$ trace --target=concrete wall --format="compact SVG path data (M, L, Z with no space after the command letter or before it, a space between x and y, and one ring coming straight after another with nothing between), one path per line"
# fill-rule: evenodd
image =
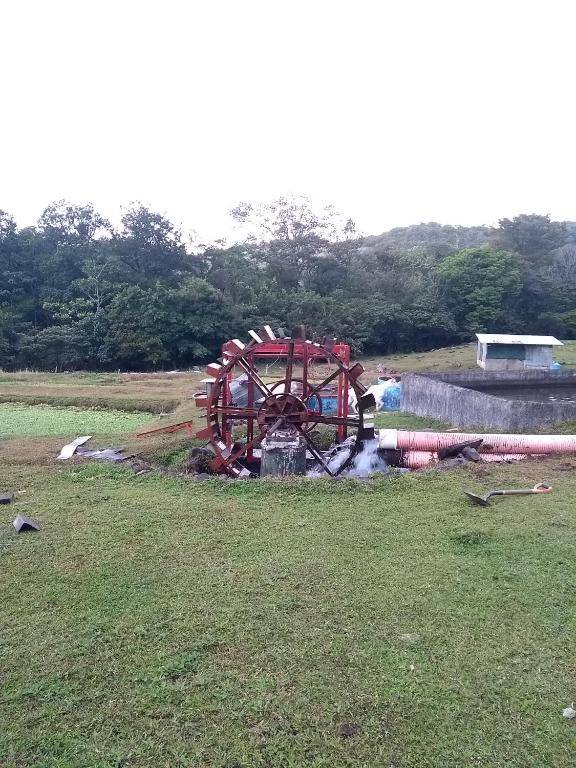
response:
M521 371L525 369L525 361L511 358L487 358L484 362L483 368L487 371Z
M549 346L527 345L526 350L525 364L527 368L534 367L549 368L553 361L553 347Z
M479 386L483 383L487 386L495 385L510 386L516 385L520 386L525 385L550 384L559 385L563 384L576 385L576 370L527 370L523 369L519 371L510 372L506 371L490 372L480 370L465 370L434 373L426 373L420 375L461 386Z
M466 383L472 386L496 384L523 384L576 382L576 372L544 372L524 371L520 373L474 371L470 372L425 375L407 374L402 376L401 410L446 421L458 427L488 427L512 431L526 431L562 421L576 420L576 403L539 403L505 399L465 388Z

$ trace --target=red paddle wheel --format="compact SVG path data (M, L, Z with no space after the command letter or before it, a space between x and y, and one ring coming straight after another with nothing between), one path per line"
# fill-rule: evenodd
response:
M235 339L224 343L220 360L207 366L207 393L195 396L197 406L206 409L206 426L196 434L197 438L208 441L215 455L210 467L215 471L243 477L259 474L259 446L265 438L279 430L294 431L306 441L307 456L329 475L339 474L351 462L363 439L374 437L372 417L364 413L375 406L374 399L359 380L364 368L360 364L349 365L350 351L348 345L324 339L320 342L306 339L304 327L300 327L288 338L281 329L275 334L268 325L256 331L249 331L250 339L247 343ZM358 436L347 460L335 471L331 470L321 447L318 443L319 429L333 427L339 441L344 441L350 429L356 430ZM154 430L154 432L191 428L190 422ZM356 413L349 413L348 407L350 389L355 393Z
M256 450L265 437L279 429L293 429L305 439L308 452L326 473L335 474L331 471L315 438L315 429L322 425L335 426L339 441L345 440L349 429L359 430L363 438L373 435L373 425L365 423L364 411L374 405L373 398L365 395L365 388L358 380L364 369L358 364L349 366L349 346L324 339L320 342L306 340L304 328L300 328L289 338L280 331L278 337L268 325L256 331L249 331L250 341L245 344L237 339L224 343L222 360L207 366L207 374L214 379L206 396L196 398L197 405L206 408L207 425L196 437L209 440L215 454L212 469L238 476L245 476L258 471L258 456ZM354 390L358 406L356 415L348 413L348 397L350 388ZM241 379L242 396L234 392L232 385L239 371L243 375ZM276 361L268 375L261 374L259 364ZM245 440L234 440L234 429L239 426L245 428Z

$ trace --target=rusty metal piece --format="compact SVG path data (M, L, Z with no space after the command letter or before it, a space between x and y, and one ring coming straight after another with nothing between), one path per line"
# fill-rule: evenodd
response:
M349 370L349 377L355 380L359 378L364 372L364 368L359 363L355 363Z
M167 425L149 430L141 431L135 434L137 438L142 438L154 435L166 433L172 433L186 429L192 434L193 432L193 421L185 421L179 423Z

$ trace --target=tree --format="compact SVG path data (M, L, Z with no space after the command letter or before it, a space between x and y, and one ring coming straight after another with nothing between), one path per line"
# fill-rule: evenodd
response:
M165 365L187 365L204 361L218 356L221 343L233 335L235 323L232 309L225 304L222 294L204 280L197 278L189 278L178 288L170 288L159 283L151 287L129 286L122 291L112 300L107 313L109 332L101 354L103 358L115 361L123 365L140 369Z
M264 283L264 271L262 263L258 259L254 248L249 245L240 245L227 248L219 248L213 247L207 248L203 255L203 259L205 263L205 276L208 282L228 296L234 304L250 304Z
M36 366L40 363L43 369L64 370L70 368L75 369L83 366L86 361L86 339L79 333L78 328L67 326L53 326L21 335L19 341L18 364Z
M44 210L39 219L37 229L29 231L29 243L37 269L41 279L41 300L52 302L69 300L73 295L72 283L83 276L83 264L100 249L102 242L110 238L111 224L94 209L92 205L77 205L61 200L50 205Z
M161 279L174 285L187 274L198 274L200 267L198 260L188 254L182 240L181 232L163 215L151 211L140 203L129 208L122 217L122 230L115 234L112 243L113 251L123 270L124 282L141 285L150 285Z
M18 305L22 305L31 294L37 281L35 272L35 268L26 245L26 238L18 232L14 219L5 212L0 210L0 305L9 303L13 310Z
M499 228L495 231L494 241L496 246L502 249L515 252L534 262L545 257L566 242L567 237L565 224L560 222L553 222L548 215L522 214L510 219L504 218L499 221Z
M11 366L13 364L15 349L14 350L15 335L13 329L13 317L7 309L0 306L0 368Z
M315 211L310 200L303 196L288 196L263 204L241 203L230 212L234 220L248 232L249 240L258 243L260 256L267 264L270 276L280 289L295 289L310 285L323 259L334 258L333 244L350 240L355 231L354 221L345 219L331 206L325 206L320 212ZM342 248L337 255L342 259Z
M86 245L92 243L97 239L109 235L111 231L111 226L109 221L97 212L91 204L83 205L77 205L61 200L48 206L41 215L38 221L38 230L52 247Z
M467 333L498 330L502 331L513 330L516 323L516 303L522 287L522 270L519 257L511 253L487 247L463 250L446 258L438 267L438 273L443 282L444 292L448 308L452 311L457 327L462 330L464 337Z

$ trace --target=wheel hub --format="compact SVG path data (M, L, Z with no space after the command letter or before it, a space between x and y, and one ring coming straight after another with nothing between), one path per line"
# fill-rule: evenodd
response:
M308 410L304 402L296 395L289 393L282 393L269 395L261 405L257 416L257 420L260 427L276 427L274 429L287 428L305 424L308 420Z

